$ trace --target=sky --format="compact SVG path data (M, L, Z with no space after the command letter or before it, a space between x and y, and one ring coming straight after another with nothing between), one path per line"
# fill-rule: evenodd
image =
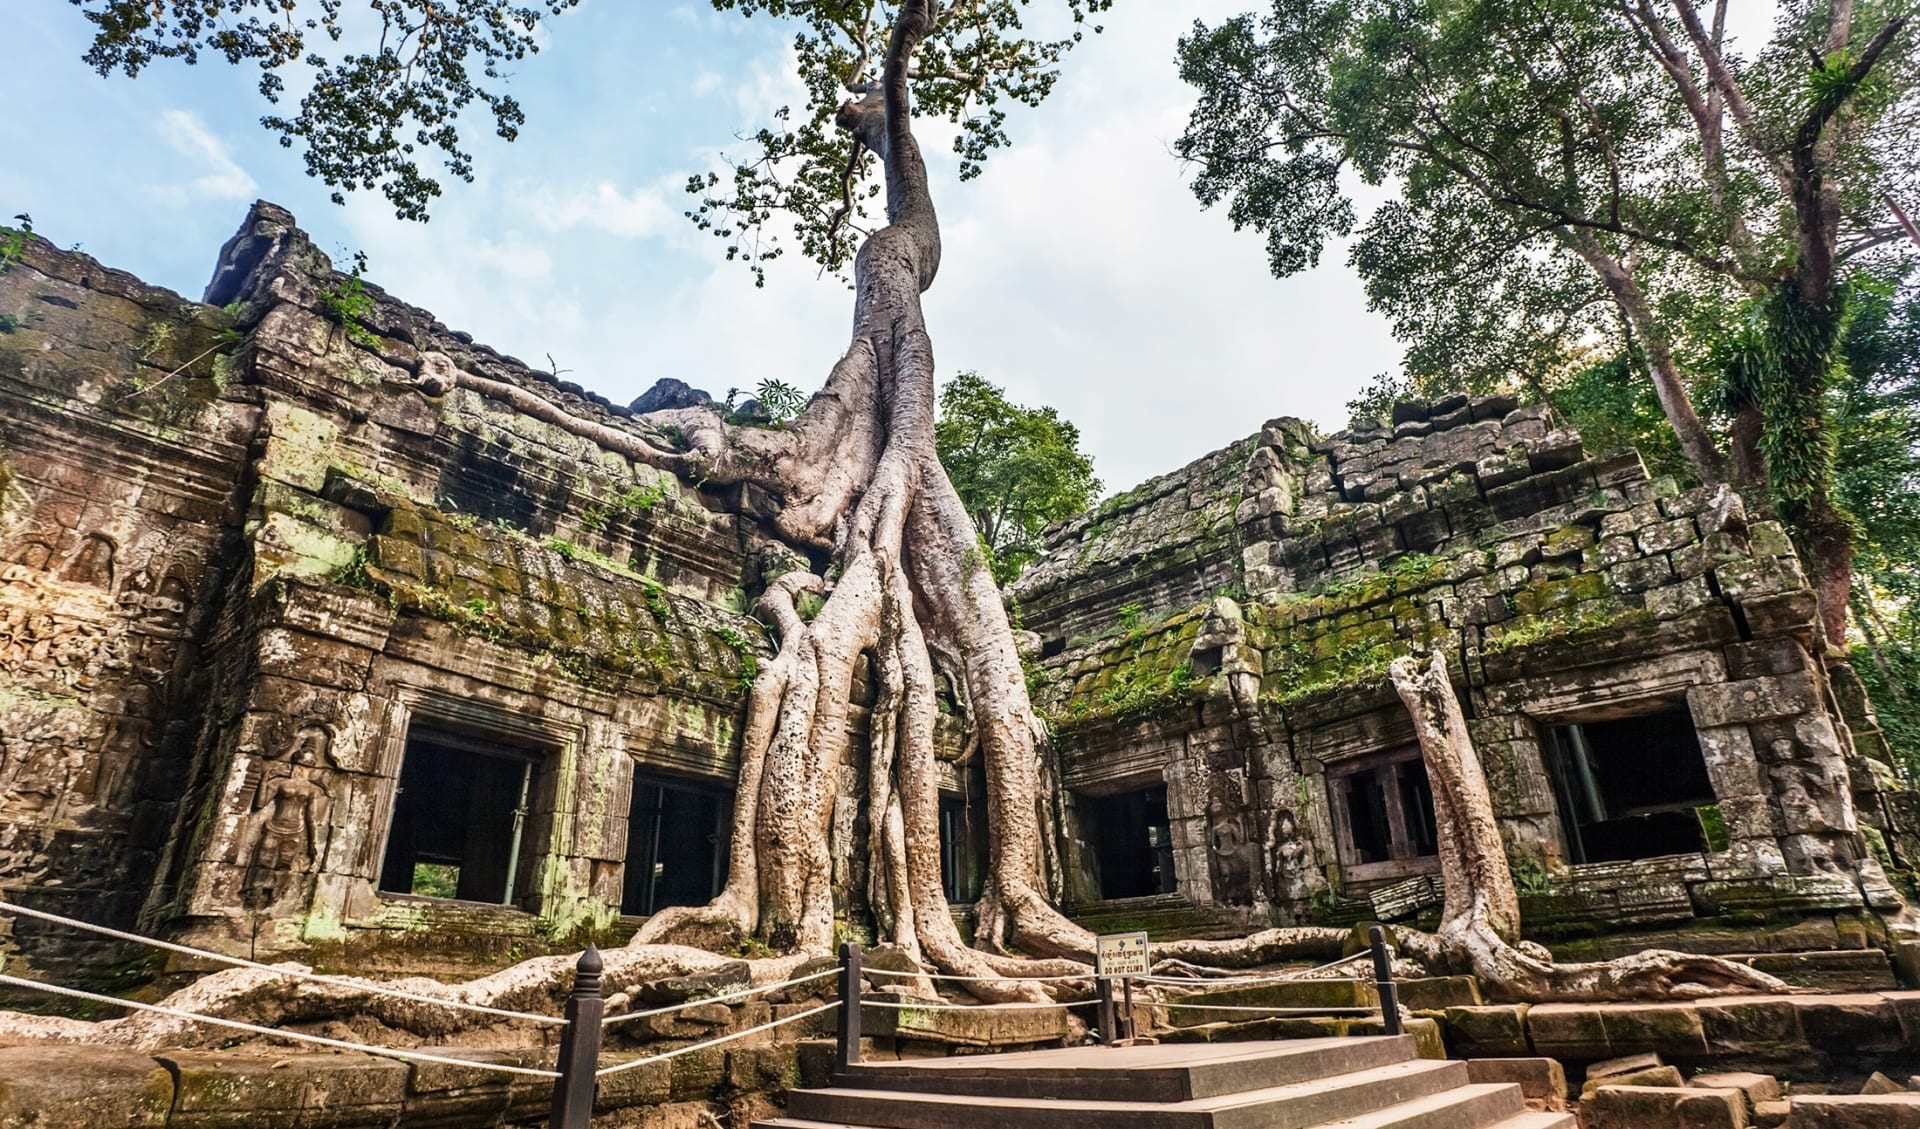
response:
M492 140L481 117L462 118L478 159L474 184L449 180L428 224L401 222L378 192L351 197L344 208L256 123L265 108L246 72L219 61L154 67L137 80L100 78L82 62L90 27L67 0L7 0L8 60L0 78L0 218L28 212L39 234L192 298L202 291L220 248L257 197L285 205L337 264L364 250L369 280L492 346L624 403L664 376L720 394L774 377L811 392L846 346L852 295L793 254L772 264L765 289L685 218L687 176L714 166L737 133L760 127L782 103L801 104L789 62L790 26L740 18L692 0L590 0L548 25L541 53L517 66L509 87L529 117L516 143ZM1171 150L1194 101L1174 70L1175 40L1198 19L1211 23L1257 6L1259 0L1125 0L1103 18L1106 30L1069 55L1056 93L1038 109L1011 111L1012 147L992 157L982 177L962 184L951 152L928 145L945 246L939 278L923 300L941 375L976 370L1022 403L1051 405L1076 424L1110 492L1174 469L1285 414L1343 427L1347 401L1377 373L1397 369L1400 351L1336 246L1316 269L1281 281L1270 276L1261 237L1199 207ZM1735 0L1735 25L1763 29L1772 0Z

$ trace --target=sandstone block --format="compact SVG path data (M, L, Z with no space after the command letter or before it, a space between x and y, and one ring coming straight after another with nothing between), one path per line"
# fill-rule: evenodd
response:
M1790 1101L1789 1124L1795 1129L1920 1129L1920 1094L1891 1094L1887 1095L1819 1096L1795 1096Z
M1711 1089L1737 1089L1745 1095L1751 1108L1765 1102L1778 1101L1781 1097L1781 1089L1777 1080L1770 1075L1745 1072L1724 1072L1697 1075L1688 1081L1689 1086Z
M1502 1083L1519 1085L1530 1108L1537 1110L1558 1111L1566 1109L1568 1090L1564 1069L1554 1058L1469 1058L1467 1065L1471 1082L1475 1084Z
M1668 1005L1632 1005L1606 1009L1603 1013L1603 1020L1609 1043L1616 1052L1645 1052L1683 1058L1704 1056L1709 1050L1701 1016L1697 1008L1689 1003Z
M596 1108L602 1110L663 1103L669 1098L672 1088L672 1060L664 1060L607 1075L599 1079L595 1102ZM601 1068L617 1065L621 1056L602 1054Z
M1605 1024L1598 1012L1592 1008L1566 1005L1543 1005L1530 1008L1526 1014L1526 1023L1532 1046L1536 1053L1563 1060L1589 1060L1613 1057L1615 1052L1608 1038Z
M1708 728L1797 715L1818 709L1817 692L1811 679L1803 673L1750 679L1716 685L1698 686L1689 691L1688 702L1697 727Z
M134 1052L91 1047L21 1046L0 1049L0 1125L37 1129L93 1129L104 1126L133 1128L166 1126L174 1094L173 1075L155 1058Z
M1756 1103L1753 1112L1753 1124L1759 1129L1775 1129L1786 1124L1791 1113L1791 1106L1787 1100L1782 1099Z
M276 1056L233 1053L181 1051L158 1056L174 1072L177 1090L169 1129L263 1129L377 1124L400 1116L412 1068L405 1063L357 1054L309 1054L294 1052Z
M726 1053L723 1048L717 1047L683 1054L668 1060L670 1067L670 1097L675 1101L706 1098L725 1079Z
M1609 1086L1602 1086L1590 1100L1583 1099L1582 1116L1589 1129L1747 1129L1745 1100L1738 1089L1709 1090L1680 1086Z
M1601 1089L1621 1087L1639 1088L1644 1087L1663 1089L1683 1088L1686 1082L1677 1068L1669 1066L1657 1066L1640 1070L1599 1077L1590 1077L1582 1088L1581 1099L1583 1104L1591 1102Z
M1469 1056L1524 1056L1530 1049L1527 1033L1527 1005L1500 1005L1471 1007L1449 1007L1444 1014L1444 1028L1448 1047L1456 1053Z
M801 1075L797 1043L786 1042L765 1046L729 1051L727 1060L726 1077L729 1086L742 1091L773 1090L785 1091L799 1084Z
M1610 1077L1638 1073L1665 1065L1658 1054L1650 1053L1642 1053L1603 1060L1590 1064L1586 1072L1589 1079Z

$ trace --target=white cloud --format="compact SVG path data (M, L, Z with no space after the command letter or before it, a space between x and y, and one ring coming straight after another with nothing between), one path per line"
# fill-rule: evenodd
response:
M225 142L211 133L194 113L176 109L166 111L160 116L159 131L162 139L179 154L197 162L205 171L186 185L174 185L157 189L161 194L181 200L246 200L252 197L257 187L255 180L233 159Z
M528 214L549 231L563 231L581 228L596 230L629 239L655 238L687 222L670 202L668 193L679 188L662 181L624 191L608 180L576 189L537 189L528 195Z

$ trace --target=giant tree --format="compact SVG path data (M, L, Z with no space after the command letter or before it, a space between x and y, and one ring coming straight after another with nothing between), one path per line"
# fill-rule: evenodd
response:
M1727 0L1463 0L1275 0L1269 12L1196 28L1180 45L1182 72L1201 94L1176 150L1198 167L1193 187L1203 204L1227 203L1230 220L1265 233L1275 273L1290 274L1315 262L1330 240L1359 232L1349 257L1405 343L1411 374L1430 382L1539 379L1616 353L1641 362L1677 442L1701 481L1763 478L1810 559L1829 641L1843 641L1853 528L1833 496L1831 430L1825 415L1852 273L1902 235L1892 200L1910 197L1920 176L1920 60L1908 25L1911 0L1791 0L1766 50L1738 57L1726 42ZM1349 177L1394 190L1362 226L1347 192ZM1723 443L1696 402L1704 390L1732 426Z

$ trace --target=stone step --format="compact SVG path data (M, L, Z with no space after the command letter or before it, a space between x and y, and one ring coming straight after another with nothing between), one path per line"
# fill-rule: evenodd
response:
M788 1108L792 1118L898 1129L944 1129L957 1125L992 1125L999 1129L1058 1129L1063 1124L1095 1124L1122 1129L1302 1129L1378 1111L1400 1103L1429 1103L1450 1093L1459 1095L1459 1102L1433 1104L1433 1111L1485 1108L1488 1115L1479 1120L1381 1120L1382 1129L1476 1129L1524 1108L1518 1086L1470 1086L1464 1063L1415 1059L1351 1073L1201 1099L1164 1103L942 1094L841 1088L791 1091Z
M1046 1099L1094 1099L1136 1102L1179 1102L1284 1085L1375 1068L1415 1059L1415 1039L1403 1037L1305 1039L1242 1045L1198 1044L1157 1049L1150 1062L1121 1048L1089 1047L1019 1054L968 1056L894 1063L866 1063L853 1067L835 1081L843 1088Z
M1578 1129L1578 1122L1572 1113L1529 1112L1517 1114L1494 1123L1481 1123L1485 1129ZM780 1118L754 1122L752 1129L881 1129L881 1127L853 1125L845 1122L827 1122L788 1118ZM1313 1129L1344 1129L1351 1122L1317 1127ZM962 1129L969 1123L955 1122L956 1129ZM1472 1129L1482 1129L1479 1124ZM1063 1125L1062 1129L1071 1129Z
M1537 1112L1529 1111L1491 1125L1488 1129L1579 1129L1576 1117L1571 1113Z
M1398 1103L1387 1108L1340 1120L1324 1122L1312 1129L1495 1129L1504 1129L1513 1121L1530 1129L1519 1086L1510 1084L1464 1085L1435 1095ZM1573 1119L1567 1118L1560 1124L1571 1125ZM1552 1127L1556 1123L1549 1119L1543 1125ZM1564 1115L1544 1115L1550 1118Z

